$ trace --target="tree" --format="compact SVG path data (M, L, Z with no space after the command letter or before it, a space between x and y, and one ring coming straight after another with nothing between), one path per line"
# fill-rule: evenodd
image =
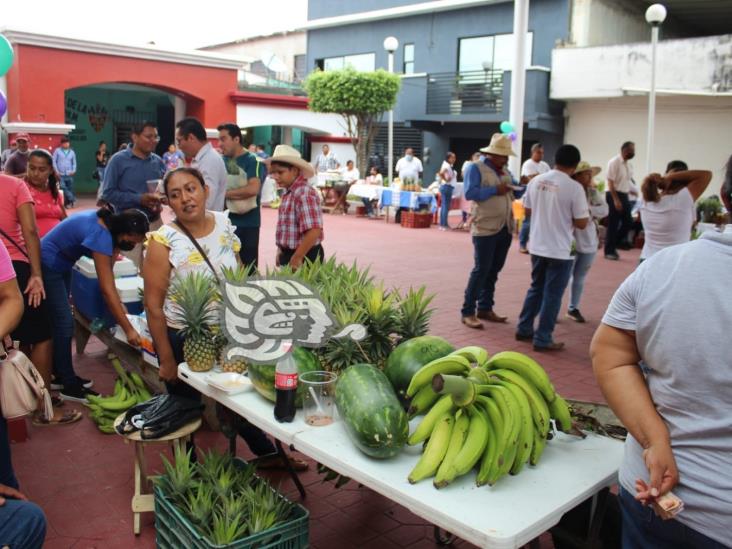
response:
M378 128L377 124L384 113L393 108L401 83L399 77L381 69L371 72L360 72L350 67L341 70L329 71L317 71L310 74L303 84L309 98L309 109L316 112L340 114L344 119L347 133L351 139L356 153L358 168L362 176L366 175L368 155Z

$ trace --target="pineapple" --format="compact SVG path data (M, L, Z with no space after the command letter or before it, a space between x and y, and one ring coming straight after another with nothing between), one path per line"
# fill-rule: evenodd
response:
M207 371L212 369L219 355L219 345L215 336L215 326L218 321L218 287L211 277L203 273L193 272L186 275L175 277L171 287L171 299L175 305L174 322L183 326L181 334L185 339L183 349L184 357L190 369L194 371Z
M221 360L221 367L224 372L233 372L242 374L247 371L247 364L245 360L240 357L236 357L232 359L228 359L225 355L225 353L222 353Z
M435 295L429 295L425 296L425 287L421 287L416 291L411 288L399 303L397 317L397 327L396 331L402 340L409 339L427 334L429 321L435 309L427 309Z

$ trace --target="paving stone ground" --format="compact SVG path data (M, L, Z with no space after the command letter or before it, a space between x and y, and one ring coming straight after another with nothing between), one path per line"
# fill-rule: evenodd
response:
M497 286L496 312L510 316L507 325L487 324L484 331L469 330L459 322L463 291L472 263L472 245L467 232L443 232L433 229L407 229L379 220L327 215L325 219L325 251L343 260L371 266L372 273L388 286L403 288L424 285L435 295L431 333L443 336L455 345L481 344L491 352L513 349L533 355L547 368L558 390L570 398L602 402L602 396L592 375L588 354L590 339L614 290L637 264L638 251L626 252L618 263L598 258L589 275L581 308L589 323L582 325L562 318L555 332L555 339L567 343L567 350L553 355L534 354L529 344L514 341L516 321L530 278L530 258L519 254L515 240ZM153 514L144 515L141 536L133 536L130 502L133 491L132 451L118 436L100 434L88 419L71 426L48 428L29 427L31 439L12 446L14 464L24 492L44 509L49 521L46 549L149 548L156 546ZM378 494L351 484L338 490L322 482L311 463L310 471L301 476L309 494L305 504L310 512L310 546L318 549L377 548L435 548L431 524ZM93 337L85 355L74 357L78 374L95 379L97 391L111 392L114 376L101 343ZM274 230L276 211L264 208L260 252L261 262L274 264ZM204 429L196 438L199 446L226 448L222 435ZM274 472L271 478L297 500L291 481ZM148 449L149 468L159 469L160 461L154 448ZM541 539L541 547L552 547L551 540L546 534ZM239 455L250 456L244 443L239 442ZM83 199L78 210L92 206L92 200ZM471 547L468 543L458 540L454 546Z

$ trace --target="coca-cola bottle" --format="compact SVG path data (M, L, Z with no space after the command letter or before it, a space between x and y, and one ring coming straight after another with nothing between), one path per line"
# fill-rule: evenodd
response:
M297 366L291 352L291 347L287 347L285 355L276 363L275 378L276 402L274 410L275 419L280 422L292 422L295 416L296 409L295 404L298 376Z

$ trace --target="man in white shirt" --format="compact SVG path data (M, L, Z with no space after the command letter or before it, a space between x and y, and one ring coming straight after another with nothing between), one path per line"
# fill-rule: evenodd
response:
M322 147L322 152L315 158L314 166L316 173L325 172L329 170L335 170L340 168L340 164L334 153L329 149L329 145L325 144Z
M225 199L227 183L227 172L223 158L216 152L208 141L205 128L198 119L190 117L183 119L176 124L176 141L180 150L184 153L187 158L192 158L191 167L200 171L209 190L209 194L206 204L206 209L214 211L223 211L225 207Z
M395 169L402 183L404 183L406 179L410 179L415 183L419 180L420 176L423 171L423 167L421 161L414 156L413 148L407 147L404 152L404 156L398 160Z
M531 150L531 157L524 162L521 169L521 184L527 185L531 179L541 174L546 173L551 169L549 165L543 161L544 151L542 143L538 142L532 145ZM520 253L528 253L527 245L530 233L530 217L525 215L519 236L519 249Z
M525 207L533 217L530 233L529 249L532 262L532 281L524 302L515 336L517 340L533 341L534 351L554 351L563 349L565 344L553 341L552 334L561 305L562 297L569 280L573 263L571 252L574 228L585 229L589 220L589 211L585 192L581 185L570 177L580 160L580 151L572 145L563 145L557 150L554 169L533 179L524 196ZM538 327L534 330L534 319L540 315Z
M606 198L609 208L608 223L605 240L604 254L606 259L613 260L620 259L616 249L631 249L626 240L627 236L632 224L631 209L629 194L634 188L632 166L629 162L635 155L635 146L633 142L627 141L621 147L621 152L610 160L607 167L607 186Z

